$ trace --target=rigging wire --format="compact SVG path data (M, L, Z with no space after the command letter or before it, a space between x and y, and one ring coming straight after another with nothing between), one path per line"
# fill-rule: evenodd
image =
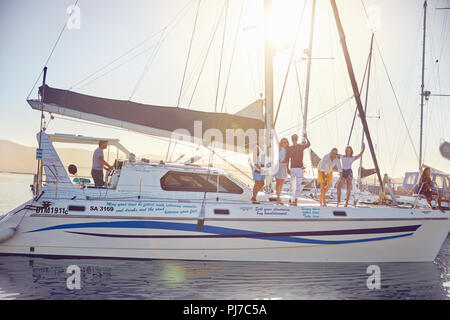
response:
M77 88L79 90L87 86L93 82L99 79L116 70L131 61L147 52L152 49L156 48L159 44L159 42L147 48L128 59L111 69L102 74L95 78L90 80L91 81L86 82ZM68 90L72 89L75 87L74 86L69 89ZM87 79L86 77L85 80ZM81 83L83 82L78 82Z
M195 84L193 92L189 101L188 108L190 107L193 99L200 79L207 59L214 40L216 33L220 24L221 19L225 8L226 3L224 3L215 28L208 47L207 50L205 57Z
M195 94L196 90L198 84L204 67L211 47L217 30L218 30L223 12L225 8L225 2L224 5L220 14L215 28L211 39L208 46L205 58L203 61L194 89L188 105L188 109L190 108L191 104L192 101ZM167 161L170 150L171 144L172 139L170 139L166 155L166 160L164 161ZM172 157L175 150L175 148L178 142L178 138L175 142L175 144L170 157L169 160ZM181 92L180 90L180 94L181 96Z
M312 124L325 117L332 112L337 110L343 106L349 101L354 98L352 97L354 96L350 96L336 105L323 112L320 113L312 117L308 120L308 125ZM301 126L303 124L298 124L283 130L279 132L282 133L288 132Z
M375 43L377 47L384 69L394 96L396 102L396 106L397 106L404 124L410 141L414 152L418 161L419 158L414 144L408 127L399 102L394 88L389 74L380 49L377 39L375 37Z
M300 109L302 116L302 120L304 115L303 106L303 99L302 95L300 82L299 78L299 74L297 66L297 65L294 61L294 67L296 74L296 81L298 89L300 104Z
M236 31L236 33L232 51L230 65L229 67L223 95L223 98L221 108L221 112L223 112L224 107L225 103L227 90L231 73L233 61L235 55L235 51L239 34L239 31L241 27L243 12L245 1L242 1L241 7L240 14Z
M134 87L132 92L128 99L129 102L135 94L143 79L156 57L156 56L160 49L163 42L164 32L162 32L159 40L155 48L149 56L148 58L145 66L141 73L141 74L137 82Z
M376 37L374 37L375 43L382 62L383 67L387 77L396 102L396 105L400 113L402 120L404 124L410 141L414 152L418 161L419 161L419 157L414 144L408 127L401 108L400 105L396 92L393 85L388 71L381 52L381 49ZM364 2L364 0L360 0L363 6L365 14L367 19L369 18L368 15Z
M222 65L223 59L223 55L225 40L226 31L226 27L228 12L229 0L225 0L226 2L226 6L224 22L224 28L222 40L222 44L220 57L219 68L218 79L216 92L216 96L214 110L215 114L217 112L217 108L219 92L221 77Z
M293 59L295 52L296 47L298 38L301 30L301 26L305 9L306 5L308 1L306 0L303 7L298 24L298 28L296 34L295 33L295 38L292 49L284 81L277 109L277 111L272 125L274 128L278 117L286 86L288 78L289 73ZM313 57L309 57L310 59ZM303 109L302 112L303 114Z
M361 82L361 87L359 90L360 95L362 91L363 90L366 78L366 76L369 66L370 61L372 54L372 52L370 52L367 58L366 63L365 70L363 75L362 84ZM347 143L347 146L349 146L353 130L358 108L356 106L354 114L350 131ZM369 79L366 80L369 81ZM366 98L367 100L367 97Z
M166 30L166 27L161 30L153 34L148 38L136 46L128 50L124 53L118 57L114 59L94 72L74 84L66 90L70 90L78 86L92 77L105 69L129 54L145 43L146 43L150 40L155 37L162 32ZM126 63L132 60L143 53L156 46L156 45L151 46L151 47L146 49L125 62ZM111 71L115 70L117 68L115 68L104 74L101 77L105 75ZM100 77L93 79L93 82L94 81ZM87 83L91 83L92 81L91 81ZM122 64L118 65L121 66ZM85 85L81 86L84 87Z
M189 61L191 51L194 37L197 23L198 19L199 11L201 3L201 0L198 0L198 2L196 14L193 28L189 46L188 52L187 56L184 70L182 80L177 103L177 108L179 108L181 96L185 79L187 69Z
M218 96L220 84L220 79L222 62L225 40L226 27L227 17L228 12L229 0L225 0L226 5L226 9L224 23L221 51L220 57L219 70L218 80L216 92L215 106L214 111L215 112L214 119L214 123L217 124L217 106ZM201 229L203 226L205 218L205 206L207 190L204 193L201 209L197 221L197 229ZM206 180L209 181L214 153L215 148L216 144L216 140L214 138L213 142L213 146L211 150L208 165L207 177ZM216 199L218 200L218 194Z
M186 10L195 0L190 0L185 4L162 29L152 34L148 37L131 48L126 51L118 57L109 62L95 71L73 85L67 90L73 89L97 74L131 53L151 40L160 34L165 32L172 24L176 24L176 22L179 17L182 18L187 14L188 10ZM115 70L119 67L144 53L154 47L156 46L154 45L140 53L127 60L123 63L100 76L92 80L78 88L79 89L83 88L88 84L98 79ZM180 17L181 13L184 16Z
M67 20L66 20L58 36L56 41L53 46L47 59L44 65L44 67L40 73L29 93L27 97L27 101L28 100L31 94L40 78L43 73L43 69L47 66L59 42L66 28L67 24ZM76 7L79 1L80 0L76 0L76 1L72 7L72 8Z

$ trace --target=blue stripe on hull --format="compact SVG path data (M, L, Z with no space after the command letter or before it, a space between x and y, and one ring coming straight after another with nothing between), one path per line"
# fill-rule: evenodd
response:
M181 238L185 239L190 238L252 238L256 239L298 243L317 244L338 244L364 242L392 239L410 236L421 226L418 225L378 228L338 230L316 231L291 232L273 233L266 233L222 227L212 226L205 226L200 230L196 229L196 224L188 223L153 221L115 221L111 222L98 222L84 223L66 224L33 230L28 232L37 232L53 230L84 228L128 228L151 229L159 229L179 231L187 231L199 233L204 233L200 235L131 235L90 233L83 232L65 231L71 233L89 236L116 238ZM341 235L356 235L382 233L397 233L399 232L409 232L396 235L381 237L347 240L322 240L303 238L299 238L296 236L318 236Z

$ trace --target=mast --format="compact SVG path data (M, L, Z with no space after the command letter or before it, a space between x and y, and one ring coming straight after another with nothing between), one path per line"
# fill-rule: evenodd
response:
M272 9L272 0L264 0L264 43L265 87L265 127L266 163L270 162L273 165L273 150L272 146L273 134L272 130L273 122L273 61L274 53L270 33L270 23L271 25L270 17ZM270 192L273 190L272 185L272 177L270 173L266 175L265 187L266 191Z
M374 33L372 33L370 47L369 57L368 64L366 92L365 99L364 111L366 114L367 110L369 88L371 64L373 47ZM360 159L359 168L358 183L358 187L361 188L361 183L362 163L362 159L363 155L361 155ZM361 149L362 149L364 141L365 135L363 130L362 134L361 145Z
M41 100L41 110L40 127L39 140L38 149L36 153L36 157L38 161L37 171L34 191L36 196L38 194L41 188L42 184L43 167L42 156L42 152L41 148L42 142L42 132L45 131L44 105L45 90L46 80L47 68L46 65L43 69L43 76Z
M308 53L307 74L305 92L305 106L303 116L303 134L306 134L307 128L307 118L309 99L310 76L311 72L312 55L313 43L314 26L315 22L315 16L316 0L313 0L312 7L312 14L310 27L309 46Z
M427 1L425 0L423 5L424 11L423 32L423 38L422 59L422 70L421 91L421 110L420 115L421 113L420 120L420 141L419 162L419 172L421 171L423 158L422 160L423 148L423 117L424 95L425 97L424 88L424 84L425 62L425 52L426 30L426 19Z
M357 82L354 73L346 42L344 31L341 23L335 0L330 0L335 18L336 24L340 37L341 44L347 65L347 69L350 80L352 86L353 92L364 131L366 135L368 143L378 178L380 186L380 193L384 193L384 189L382 180L376 156L365 115L362 105Z

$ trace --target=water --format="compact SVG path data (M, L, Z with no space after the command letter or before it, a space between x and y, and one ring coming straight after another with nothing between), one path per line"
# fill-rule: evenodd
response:
M104 259L54 259L14 256L0 256L0 299L194 299L237 299L242 300L251 299L318 299L322 300L339 299L430 299L437 300L450 299L450 236L444 244L435 262L425 263L378 263L381 273L381 288L370 290L367 285L367 280L372 275L367 273L368 263L281 263L190 261L153 260L147 261ZM32 180L32 175L22 175L0 174L0 215L19 205L30 197L29 186ZM69 289L67 282L72 274L67 273L69 266L79 267L81 277L80 289Z

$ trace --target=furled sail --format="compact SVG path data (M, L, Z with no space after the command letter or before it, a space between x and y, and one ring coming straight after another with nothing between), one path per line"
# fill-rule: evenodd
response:
M217 141L221 138L224 143L223 147L229 150L239 151L239 149L234 150L234 148L244 146L247 151L251 141L250 137L253 133L260 134L260 130L265 127L262 107L262 103L252 103L250 108L246 108L246 115L221 113L207 112L171 107L148 105L122 100L116 100L96 97L65 90L53 88L46 85L43 100L43 107L44 111L52 113L119 127L151 135L166 137L172 137L173 132L186 137L192 138L191 142L200 142L207 146L213 139ZM27 100L33 109L41 110L42 102L35 100ZM38 90L42 98L42 85ZM256 114L248 115L249 110ZM195 141L194 138L202 139ZM242 136L237 137L238 133Z

